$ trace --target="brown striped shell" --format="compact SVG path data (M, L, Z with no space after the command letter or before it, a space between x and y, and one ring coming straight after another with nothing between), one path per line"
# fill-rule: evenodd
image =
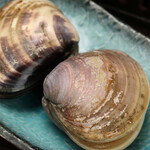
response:
M52 121L65 131L72 140L84 149L92 149L96 150L98 149L121 150L131 144L138 134L141 128L149 101L149 85L148 80L143 70L139 64L125 53L115 50L99 50L78 55L68 59L58 65L46 78L44 84L44 96L42 101L45 109Z
M21 94L25 91L29 89L43 77L47 71L49 72L54 66L67 57L72 54L78 51L78 44L79 38L77 32L73 26L65 17L61 11L52 3L47 0L13 0L4 6L0 11L0 98L6 98L16 96Z

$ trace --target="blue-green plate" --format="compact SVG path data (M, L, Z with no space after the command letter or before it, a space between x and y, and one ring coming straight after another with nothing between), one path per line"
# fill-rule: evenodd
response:
M103 9L91 1L77 0L52 0L64 13L77 29L80 36L80 52L84 52L89 51L93 49L119 49L127 53L141 64L150 80L150 40L135 31L126 25L120 22ZM39 86L29 93L19 98L14 99L10 100L0 100L0 134L6 139L14 144L18 147L22 149L32 149L55 150L79 150L81 149L68 138L66 134L61 131L51 122L46 114L43 109L41 104L42 90L42 86ZM150 150L150 109L148 109L144 123L143 127L139 135L136 139L127 149L130 150ZM0 8L9 1L7 0L0 0Z

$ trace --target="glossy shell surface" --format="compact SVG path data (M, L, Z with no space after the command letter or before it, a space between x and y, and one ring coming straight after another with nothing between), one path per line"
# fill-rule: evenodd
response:
M47 0L13 0L4 6L0 11L0 67L0 97L5 98L10 97L21 94L22 92L31 88L34 84L38 82L41 76L45 75L45 71L50 71L53 67L65 58L74 53L78 50L77 46L79 39L78 35L75 29L71 23L67 20L59 8L58 8L52 3Z
M46 111L55 124L64 130L77 144L86 149L123 149L133 142L140 131L149 102L149 85L148 80L143 70L139 64L129 56L121 51L113 50L101 50L86 53L70 58L58 65L46 78L44 84L44 92L43 105Z
M150 51L149 49L150 45L150 40L132 29L128 26L122 23L112 16L101 7L97 5L92 1L88 1L86 4L84 0L53 0L51 1L62 10L65 15L73 24L77 30L80 36L80 53L82 53L94 49L119 49L130 55L133 58L140 64L146 73L150 82L150 67L149 69ZM47 150L52 149L56 150L60 149L67 150L84 150L79 147L64 133L57 128L48 117L41 106L41 98L43 94L41 95L39 90L35 91L34 90L24 96L19 97L12 100L0 100L0 123L4 128L3 136L17 146L21 148L25 147L27 149L42 149ZM144 123L142 129L140 133L136 139L126 150L138 149L139 150L150 150L150 132L149 128L150 120L150 107L149 107L145 117ZM9 133L11 133L17 136L18 140L16 140L11 136L7 137L5 130L9 129ZM0 0L0 8L9 1L10 0Z

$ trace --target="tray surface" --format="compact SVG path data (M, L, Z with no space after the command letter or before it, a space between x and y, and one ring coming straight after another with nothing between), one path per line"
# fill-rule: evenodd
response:
M64 13L70 21L74 24L80 36L80 53L92 50L93 49L118 49L124 51L132 57L139 62L145 71L150 81L150 40L146 38L120 22L100 7L91 1L92 2L77 0L52 0ZM37 148L45 150L71 150L69 149L77 150L81 149L68 138L66 134L61 131L51 122L46 114L43 109L41 104L42 92L42 86L41 86L35 88L32 92L18 98L9 100L0 100L0 134L9 141L10 141L19 147L23 149L32 149ZM126 150L150 150L150 132L149 128L150 120L150 108L149 106L146 116L143 127L139 135L136 139ZM0 7L1 7L10 0L0 0Z

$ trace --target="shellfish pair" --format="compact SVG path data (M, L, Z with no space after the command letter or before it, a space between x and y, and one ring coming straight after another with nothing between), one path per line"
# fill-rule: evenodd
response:
M148 80L141 66L134 60L126 54L120 51L112 50L102 50L89 52L71 57L67 59L66 58L73 54L77 53L79 40L78 33L70 22L66 19L61 11L52 3L46 0L14 0L9 3L0 10L0 27L1 31L0 36L0 98L8 98L21 95L32 87L51 70L50 74L46 78L44 82L44 96L42 102L47 113L55 124L60 128L65 131L68 136L76 143L85 149L107 149L112 150L123 149L129 145L135 139L139 132L143 123L149 100L149 85ZM65 59L65 61L60 62Z

